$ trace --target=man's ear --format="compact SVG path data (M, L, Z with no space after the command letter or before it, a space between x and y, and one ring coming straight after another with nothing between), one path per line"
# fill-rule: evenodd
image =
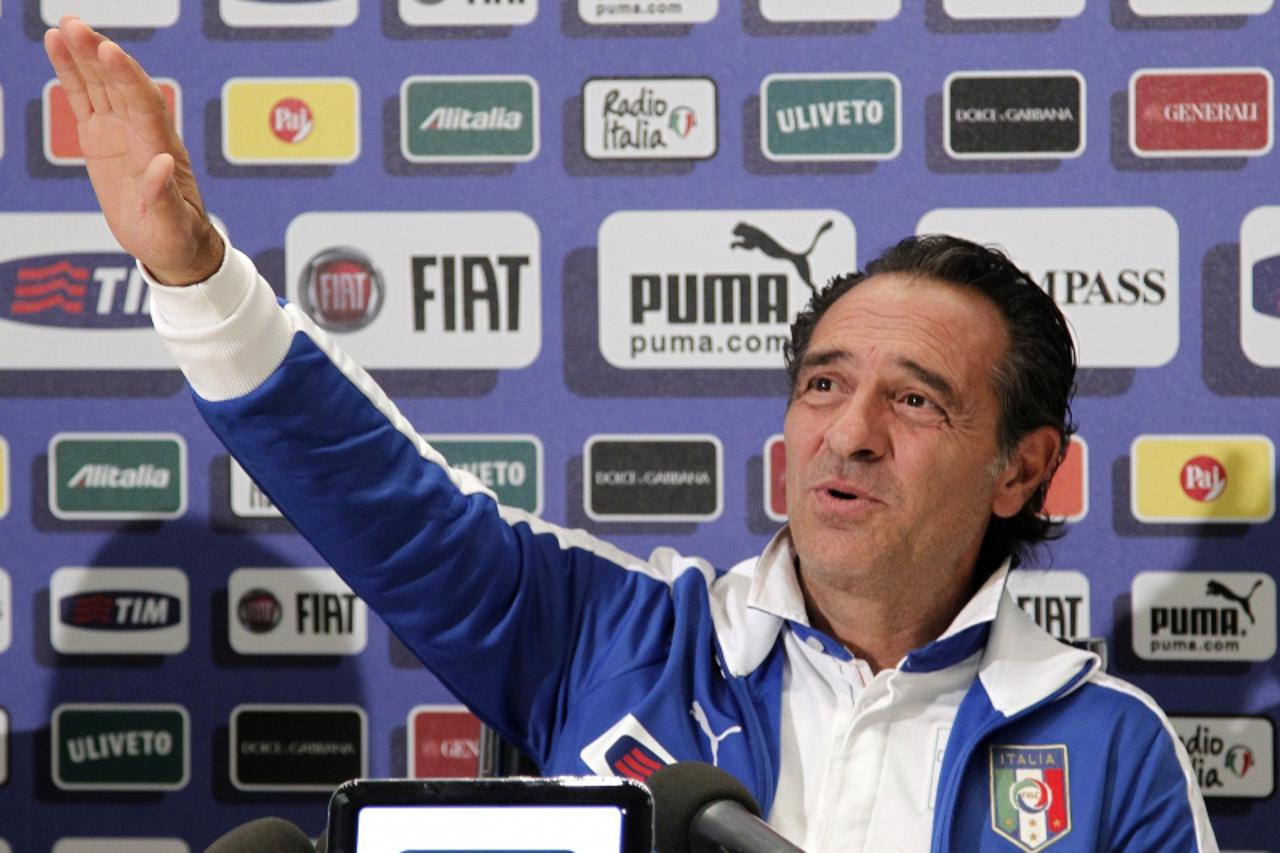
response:
M1052 476L1058 463L1061 446L1061 440L1057 429L1051 426L1042 426L1023 436L1018 443L995 481L992 511L997 517L1008 518L1017 514L1040 486Z

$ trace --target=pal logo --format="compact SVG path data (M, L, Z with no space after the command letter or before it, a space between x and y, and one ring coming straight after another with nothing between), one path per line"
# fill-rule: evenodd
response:
M289 144L298 144L306 139L314 128L314 115L305 101L297 98L284 98L273 105L270 111L269 118L271 132L278 139Z
M1227 487L1227 476L1223 465L1212 456L1198 455L1189 460L1183 465L1181 473L1181 487L1185 494L1192 499L1204 503L1210 503L1221 497Z

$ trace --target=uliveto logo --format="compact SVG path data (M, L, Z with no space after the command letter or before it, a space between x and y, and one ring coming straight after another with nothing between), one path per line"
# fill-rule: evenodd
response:
M1271 659L1276 650L1276 588L1274 580L1262 572L1142 572L1135 577L1132 586L1133 612L1132 637L1135 654L1148 660L1191 660L1254 661Z
M483 486L491 490L502 505L522 509L536 515L541 512L543 488L543 450L541 440L533 435L461 435L424 436L431 445L445 457L451 468L471 475Z
M1252 716L1213 717L1209 716L1171 716L1170 721L1183 744L1196 774L1200 788L1205 797L1267 798L1274 792L1275 779L1274 760L1274 725L1268 717Z
M1165 364L1177 353L1179 342L1179 240L1177 223L1166 211L1155 208L1004 208L932 210L920 219L916 233L949 233L986 243L999 243L1062 309L1075 333L1081 367L1153 367ZM1133 335L1135 326L1143 328L1143 335Z
M184 572L171 568L88 568L68 567L55 570L50 583L50 616L51 644L61 654L177 654L187 649L189 634L188 582Z
M177 705L96 704L63 704L54 709L51 731L53 746L53 778L55 785L65 790L177 790L185 787L189 778L189 719L186 709Z
M709 78L600 78L588 80L583 86L583 150L591 159L704 159L714 156L717 146L717 100L715 82Z
M343 348L366 367L406 369L489 369L523 367L535 360L541 345L540 235L536 224L527 215L512 212L404 213L349 213L306 213L292 220L286 235L286 271L291 300L302 302L299 289L306 263L336 245L355 246L384 277L386 297L382 309L363 326L344 333Z
M600 226L598 276L600 352L615 367L646 369L695 368L778 369L792 321L818 286L834 275L854 269L856 240L853 225L841 212L832 210L750 211L620 211L609 216Z
M880 160L896 157L901 149L901 87L898 78L891 74L772 74L761 83L761 145L764 156L775 161Z

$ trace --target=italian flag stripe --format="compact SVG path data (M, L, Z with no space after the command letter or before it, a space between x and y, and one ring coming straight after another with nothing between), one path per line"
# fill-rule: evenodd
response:
M1016 780L1015 771L1010 769L1000 769L995 771L995 792L994 796L997 822L1004 831L1016 835L1019 827L1019 819L1018 814L1010 799L1009 792Z

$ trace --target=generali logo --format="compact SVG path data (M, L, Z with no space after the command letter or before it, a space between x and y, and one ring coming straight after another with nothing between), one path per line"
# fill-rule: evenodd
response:
M224 23L232 27L347 27L356 20L358 13L358 0L260 0L219 0L219 13Z
M90 568L68 567L55 570L50 582L50 625L52 646L61 654L179 654L187 649L190 627L188 583L185 573L175 568Z
M1135 655L1149 660L1216 661L1265 661L1274 656L1276 648L1276 583L1268 574L1257 572L1169 572L1149 571L1139 573L1132 582L1132 638Z
M417 705L409 712L407 721L408 741L408 766L410 778L475 778L479 771L481 721L461 705Z
M534 220L520 212L394 213L305 213L291 221L285 237L288 299L309 308L316 321L332 327L342 324L343 349L367 368L414 369L493 369L526 367L536 359L541 346L541 282L540 233ZM342 257L330 263L335 247L342 247ZM376 281L382 281L382 298L376 297ZM316 270L331 277L316 278Z
M222 92L222 152L228 162L240 165L342 164L355 161L360 153L359 88L355 81L348 78L232 78L224 84Z
M1274 445L1267 436L1212 436L1144 435L1135 439L1131 448L1131 506L1135 519L1150 523L1263 523L1273 518L1275 498Z
M916 233L949 233L985 244L999 244L1062 309L1075 333L1080 367L1108 368L1161 366L1173 358L1179 347L1179 236L1177 223L1169 213L1159 208L996 208L934 209L921 218ZM1142 335L1132 334L1140 326Z
M1187 752L1203 795L1207 798L1232 797L1259 799L1270 797L1275 790L1275 747L1274 724L1269 718L1260 716L1170 716L1170 721Z
M1188 69L1146 69L1135 72L1130 79L1130 148L1140 157L1216 157L1262 156L1272 149L1274 124L1273 81L1270 71L1260 68Z
M856 237L852 221L836 210L734 210L725 211L619 211L606 218L598 231L599 348L609 364L626 369L778 369L792 322L819 287L834 276L856 268Z
M1243 220L1240 233L1240 269L1241 347L1250 361L1264 367L1280 367L1280 206L1265 206L1252 209Z

